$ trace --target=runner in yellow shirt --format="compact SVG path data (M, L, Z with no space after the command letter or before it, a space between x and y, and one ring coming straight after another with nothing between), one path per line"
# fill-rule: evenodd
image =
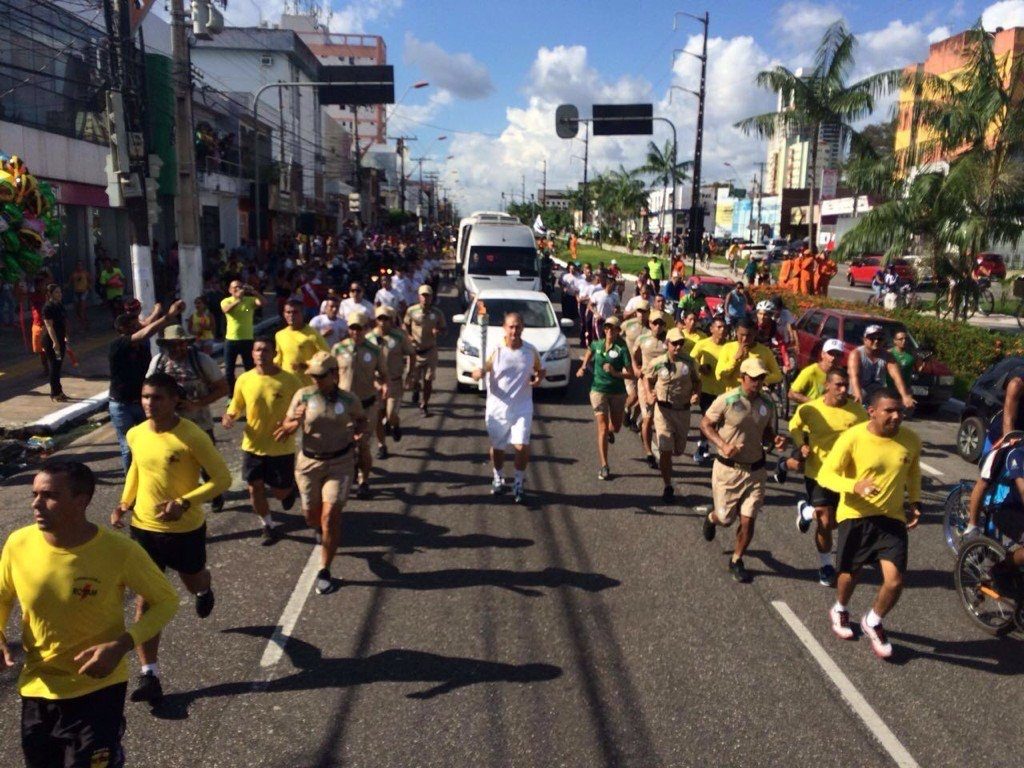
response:
M861 620L861 629L871 642L873 652L880 658L890 658L893 649L880 622L898 602L907 565L908 530L915 528L920 519L921 476L920 471L921 440L915 433L902 426L902 404L900 395L885 386L872 393L867 407L869 420L841 434L823 463L817 479L820 485L841 494L836 515L838 526L837 567L837 601L829 613L832 630L840 639L853 639L854 633L849 624L848 604L861 569L866 564L878 562L883 578L872 608ZM910 518L904 512L904 504L909 502Z
M725 391L736 388L740 383L740 364L749 357L756 356L761 360L768 372L764 385L770 386L783 380L783 376L773 352L766 346L756 341L753 324L748 320L741 320L736 329L736 340L725 344L719 355L716 371L716 375Z
M307 362L319 351L329 351L327 344L322 335L305 323L303 316L303 305L301 301L294 299L286 303L283 314L287 326L275 334L276 353L274 363L288 372L298 376L303 386L311 384L312 380L306 373Z
M823 395L825 391L827 374L832 370L841 366L841 359L844 352L844 346L842 342L836 339L826 339L822 346L819 359L802 369L792 383L787 395L790 401L799 404L809 402Z
M701 412L705 413L717 397L725 392L725 387L716 375L718 360L725 345L727 328L722 317L716 315L709 326L710 336L695 342L690 355L697 366L701 382L700 401ZM694 462L700 466L707 466L710 460L708 439L701 433L694 455Z
M111 524L119 529L125 525L125 515L132 514L130 533L162 571L168 568L177 571L185 586L195 597L195 611L201 619L212 613L214 602L210 573L206 566L206 529L203 503L226 491L231 485L231 476L227 466L208 435L194 423L177 415L175 411L179 404L179 388L169 374L157 373L144 379L140 400L147 420L128 431L127 440L132 452L132 461L120 502L111 515ZM157 658L160 638L158 634L137 646L142 669L138 685L131 695L131 701L157 702L163 697ZM141 595L137 601L137 620L146 612L149 603ZM210 479L202 482L199 474L203 469Z
M177 593L137 543L93 524L85 516L96 486L93 472L81 462L50 459L35 476L32 487L34 523L10 534L0 555L0 650L5 668L16 665L4 633L15 599L20 603L22 618L21 642L26 656L17 684L22 699L21 740L25 763L31 768L57 766L123 766L121 739L125 727L124 706L128 675L126 655L134 646L156 635L177 611ZM126 588L145 598L150 609L126 630L123 607ZM13 764L12 744L8 747L6 764Z

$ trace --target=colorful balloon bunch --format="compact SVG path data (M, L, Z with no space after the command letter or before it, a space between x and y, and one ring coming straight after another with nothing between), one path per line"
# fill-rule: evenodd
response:
M57 217L57 206L55 196L49 185L33 176L19 156L8 156L0 150L0 279L13 282L23 275L35 272L45 259L51 258L57 251L52 242L60 236L61 224Z

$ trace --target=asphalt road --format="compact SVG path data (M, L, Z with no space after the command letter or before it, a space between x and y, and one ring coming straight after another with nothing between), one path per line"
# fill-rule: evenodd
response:
M612 482L598 482L592 418L583 382L575 381L565 400L542 394L537 405L526 507L490 497L481 398L455 394L449 337L433 416L424 421L412 407L404 410L406 436L376 474L374 499L350 502L335 572L349 583L332 596L311 593L313 540L296 514L284 515L289 535L272 548L261 548L241 483L236 481L224 513L209 516L209 551L218 605L209 620L197 620L180 584L183 606L165 634L161 657L167 700L157 712L129 703L126 742L131 765L164 767L447 766L755 766L1018 765L1024 741L1016 725L1024 700L1017 676L1024 670L1019 639L990 639L968 624L952 590L952 558L941 539L940 509L945 488L972 469L953 454L954 417L914 422L925 443L926 517L911 537L911 567L903 600L886 624L897 650L890 664L875 659L866 641L839 642L829 632L826 613L835 595L817 584L812 536L796 532L794 509L803 482L771 487L747 562L754 583L738 586L726 574L732 531L707 544L700 535L701 508L709 503L709 471L678 461L675 504L661 502L659 477L645 466L637 437L625 432L612 448ZM91 513L101 523L116 502L121 482L113 433L105 426L70 447L103 476ZM4 765L19 765L17 701L13 673L0 674L0 753ZM0 536L29 521L29 473L0 484ZM225 456L238 477L238 430L218 435ZM873 578L851 604L855 620L870 605ZM293 620L282 652L270 637Z

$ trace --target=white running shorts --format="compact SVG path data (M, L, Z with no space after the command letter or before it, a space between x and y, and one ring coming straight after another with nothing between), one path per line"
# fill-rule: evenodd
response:
M486 414L486 426L491 445L495 449L504 450L510 445L522 446L529 445L532 421L532 411L524 413L513 413L501 415L491 414Z

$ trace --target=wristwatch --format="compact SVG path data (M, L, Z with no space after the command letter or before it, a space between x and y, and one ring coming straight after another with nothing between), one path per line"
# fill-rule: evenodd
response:
M191 501L187 499L181 498L183 499L178 500L178 504L183 510L188 511L191 507Z

